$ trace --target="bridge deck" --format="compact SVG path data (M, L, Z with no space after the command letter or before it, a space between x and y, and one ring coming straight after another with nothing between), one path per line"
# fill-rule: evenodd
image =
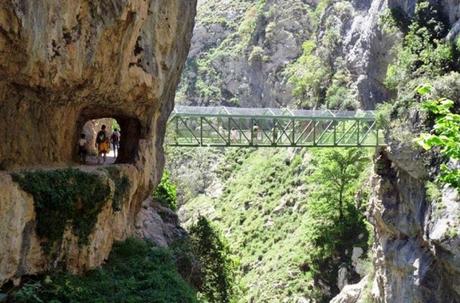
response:
M377 126L375 114L371 111L357 111L301 110L265 108L201 107L176 106L169 120L168 127L168 144L174 146L215 146L238 147L373 147L385 145L382 131Z

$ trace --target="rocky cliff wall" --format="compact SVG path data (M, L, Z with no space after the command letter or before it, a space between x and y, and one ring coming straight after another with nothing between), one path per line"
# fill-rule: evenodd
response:
M376 239L374 246L374 255L375 275L373 295L377 302L444 302L449 303L460 302L460 290L458 286L460 277L460 265L458 261L460 244L458 217L460 213L458 192L454 189L445 188L439 201L434 200L426 194L426 180L424 176L409 174L407 166L398 161L392 161L388 158L397 155L397 150L391 150L389 154L382 152L377 160L377 174L373 181L374 195L371 201L371 221L375 227Z
M197 22L190 52L176 101L185 104L221 105L248 107L274 107L285 106L292 102L292 90L286 71L287 66L302 53L302 43L312 35L313 25L311 9L317 1L287 0L243 1L199 0Z
M9 0L0 2L0 134L3 142L0 146L0 227L0 285L9 280L17 281L23 275L37 273L57 267L79 272L100 265L110 252L113 241L121 240L134 233L135 219L141 205L161 176L164 160L162 143L167 119L172 108L177 84L189 49L195 14L196 0L142 0L90 1L84 0L48 1ZM90 167L77 167L80 171L99 175L102 183L110 186L86 244L82 244L69 226L51 255L45 252L42 244L48 240L37 235L38 201L33 201L33 192L27 191L11 178L11 172L30 172L39 167L50 173L57 168L75 164L77 139L86 121L106 117L116 118L124 132L117 168L119 174L114 178L108 171ZM130 180L120 208L113 207L120 194L117 189L121 177ZM81 213L81 201L73 201L77 210Z
M67 227L62 237L50 252L46 251L47 238L38 236L37 226L44 224L38 220L37 205L40 201L34 201L32 194L24 191L18 183L14 182L11 175L5 172L0 172L0 218L1 222L0 237L0 285L10 280L18 284L22 275L31 275L57 268L77 273L99 266L108 257L114 241L120 241L135 233L134 227L136 215L144 198L144 193L149 187L149 181L142 179L144 172L131 165L118 165L121 174L130 180L130 185L123 194L119 209L114 209L114 195L119 185L111 179L107 171L92 167L81 167L82 172L98 174L103 183L109 185L110 190L98 214L87 243L82 245L72 229L72 220L67 221ZM48 226L56 231L59 226ZM83 216L87 213L83 210L79 215ZM58 218L49 222L58 222ZM56 215L64 217L64 213ZM65 203L64 196L61 203ZM87 212L94 211L87 208ZM83 188L83 192L89 189Z
M376 172L373 178L373 194L370 202L369 219L375 228L374 259L374 272L372 277L367 277L359 284L345 288L332 302L336 303L365 302L370 299L374 302L444 302L451 303L460 302L459 282L460 274L459 252L460 245L459 208L460 198L456 190L448 187L443 187L435 198L429 189L429 181L434 178L440 159L439 155L423 153L415 147L412 141L423 129L421 113L412 109L399 119L387 135L388 148L379 152L375 165ZM346 56L349 63L357 62L358 69L363 86L364 105L371 106L380 100L386 100L391 96L381 83L392 58L384 55L393 40L380 27L378 19L389 8L400 8L410 15L413 14L417 1L375 1L353 1L354 8L361 13L353 20L347 46L350 51ZM453 73L433 83L438 95L458 101L460 96L456 88L459 84L458 74ZM439 1L452 27L452 33L460 17L459 13L460 1Z

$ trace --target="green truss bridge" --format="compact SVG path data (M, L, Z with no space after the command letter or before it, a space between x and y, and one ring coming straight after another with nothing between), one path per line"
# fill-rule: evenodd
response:
M341 111L319 110L301 110L266 108L201 107L176 106L168 122L168 129L167 144L174 146L193 147L202 146L225 147L370 147L385 146L383 132L377 125L375 114L371 111Z

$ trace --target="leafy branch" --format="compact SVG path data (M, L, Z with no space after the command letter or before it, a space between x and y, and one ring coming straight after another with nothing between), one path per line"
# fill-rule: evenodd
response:
M415 141L426 150L437 148L441 154L451 159L450 163L441 165L441 173L439 179L442 183L449 184L458 189L460 188L460 172L458 163L460 159L460 115L453 112L454 105L454 101L443 98L435 100L428 100L422 104L422 108L434 116L435 122L433 129L430 133L423 133ZM422 96L430 92L429 87L421 87L418 91Z

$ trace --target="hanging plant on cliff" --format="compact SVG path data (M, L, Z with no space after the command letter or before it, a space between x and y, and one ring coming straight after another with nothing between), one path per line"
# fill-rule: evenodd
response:
M437 100L430 100L423 103L422 108L433 116L435 120L432 132L423 134L415 141L426 150L438 149L442 155L450 159L450 163L441 165L441 173L439 179L442 183L448 184L455 188L460 189L460 171L459 167L460 159L460 115L452 112L455 103L451 100L442 98ZM429 93L430 87L422 87L418 90L422 95Z

